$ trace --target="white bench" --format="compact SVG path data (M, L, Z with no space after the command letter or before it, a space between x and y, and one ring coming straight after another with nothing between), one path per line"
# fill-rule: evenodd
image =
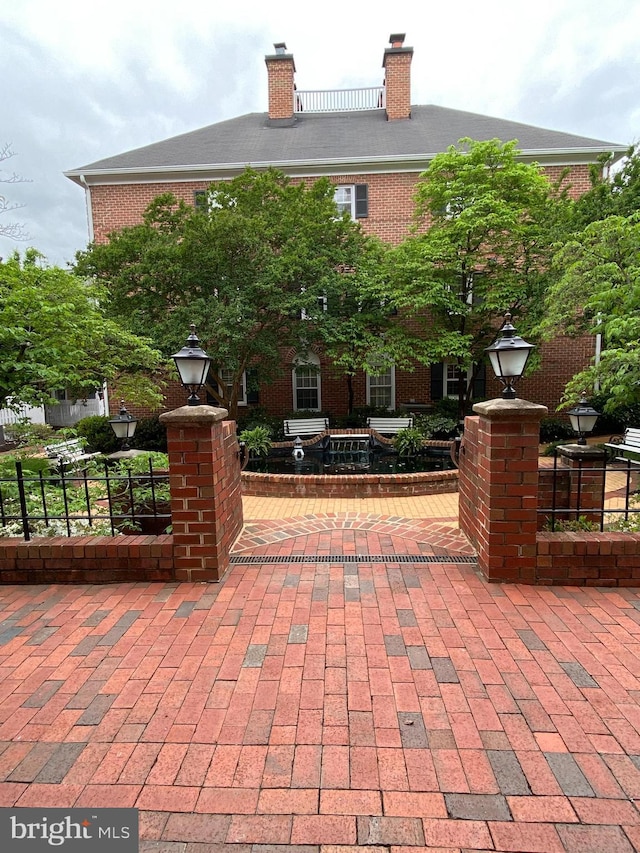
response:
M613 441L606 443L605 446L613 451L614 456L620 456L627 459L626 454L630 453L640 456L640 429L634 428L627 428L621 437L619 442ZM636 459L630 461L640 461Z
M391 435L395 435L401 430L413 427L413 417L394 417L390 418L378 417L371 417L367 419L367 426L380 434Z
M59 442L45 446L44 450L48 458L57 460L57 465L60 465L77 467L78 463L90 460L101 455L98 453L85 453L82 440L78 438Z
M317 417L319 418L294 419L284 420L284 436L303 437L315 436L329 429L329 422L328 418Z

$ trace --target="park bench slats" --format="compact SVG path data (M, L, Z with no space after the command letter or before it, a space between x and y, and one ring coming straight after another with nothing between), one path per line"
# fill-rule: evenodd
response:
M329 429L329 422L328 418L319 417L317 418L293 419L284 420L284 436L303 437L315 436Z
M391 435L395 435L401 430L413 427L413 417L392 417L388 418L380 417L371 417L367 419L367 426L381 434Z

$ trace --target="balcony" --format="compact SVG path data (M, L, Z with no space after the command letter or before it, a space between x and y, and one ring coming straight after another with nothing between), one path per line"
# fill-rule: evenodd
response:
M294 113L318 113L372 110L385 108L385 86L337 90L295 90L294 95Z

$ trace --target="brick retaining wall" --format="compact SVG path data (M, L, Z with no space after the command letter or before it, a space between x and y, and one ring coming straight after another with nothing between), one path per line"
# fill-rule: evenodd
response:
M38 538L27 542L20 538L0 539L0 584L101 583L153 581L171 581L175 579L173 563L173 539L172 535L150 536L132 535L134 536L100 537L91 536L75 537Z
M616 532L589 532L581 531L556 533L541 532L537 534L537 557L535 583L542 585L546 584L592 586L640 586L640 537L636 534Z
M309 475L264 474L251 472L242 472L242 486L243 494L256 496L349 498L414 496L458 491L458 472L453 470L410 474Z

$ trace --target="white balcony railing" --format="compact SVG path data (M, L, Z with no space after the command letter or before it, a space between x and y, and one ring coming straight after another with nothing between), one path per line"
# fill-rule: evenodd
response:
M372 87L341 90L308 90L304 91L296 90L294 94L294 112L299 113L305 112L310 113L335 112L383 109L385 106L385 86Z

